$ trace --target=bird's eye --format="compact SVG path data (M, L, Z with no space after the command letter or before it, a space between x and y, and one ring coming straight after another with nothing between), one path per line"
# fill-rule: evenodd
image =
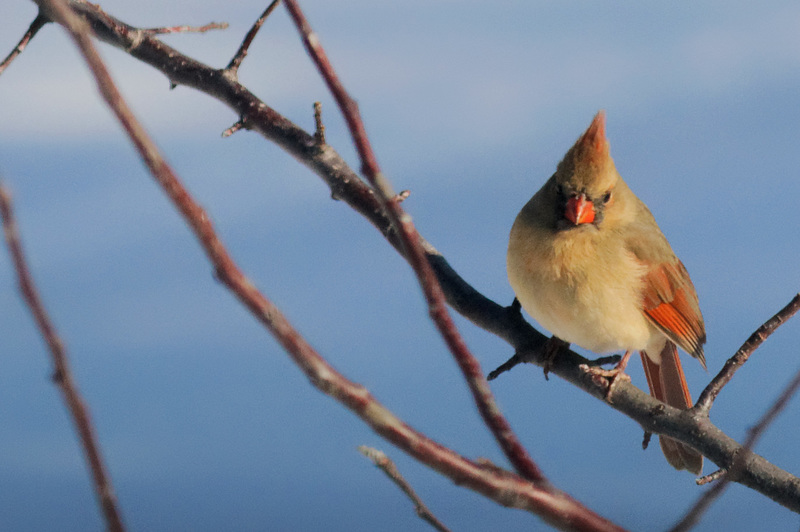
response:
M612 195L611 191L607 191L602 198L602 202L605 204L609 202L611 200L612 196Z

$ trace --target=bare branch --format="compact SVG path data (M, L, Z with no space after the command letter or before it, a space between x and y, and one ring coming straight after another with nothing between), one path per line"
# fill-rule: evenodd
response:
M15 58L23 52L29 42L46 23L50 22L48 18L44 16L39 12L19 42L9 54L0 64L0 76L8 66L12 63Z
M226 138L232 135L240 130L245 127L245 119L240 119L231 126L224 131L221 136L224 138Z
M225 70L231 72L235 77L241 64L248 52L250 46L256 35L267 18L274 10L280 2L280 0L273 0L270 4L249 30L244 39L237 52L231 60Z
M84 22L71 11L64 0L41 0L56 21L65 26L78 46L95 78L101 94L120 122L152 174L194 233L215 269L217 276L273 335L315 386L344 405L372 427L377 433L409 454L460 484L470 488L504 505L531 511L557 527L566 530L621 530L618 526L594 513L567 495L548 486L535 485L523 478L496 468L488 468L465 458L442 446L405 424L375 399L364 387L349 380L333 368L294 328L276 306L261 293L237 266L217 235L208 216L187 191L124 101L92 43Z
M536 482L548 482L514 433L495 400L478 361L469 350L449 314L441 286L427 258L418 234L409 215L404 212L388 180L382 174L371 146L356 102L347 92L340 81L316 35L295 0L285 0L285 4L301 35L304 45L337 102L345 118L362 164L362 171L376 192L394 228L399 232L406 255L420 282L429 307L429 313L459 365L472 393L474 400L483 419L514 468L524 477Z
M652 433L648 431L645 431L643 435L642 445L642 449L646 451L649 446L650 442L652 438Z
M679 523L670 532L684 532L693 527L716 499L723 493L729 483L737 478L747 461L753 457L752 449L762 434L784 408L800 387L800 372L799 370L771 407L762 417L757 424L748 431L748 436L742 447L736 454L732 464L716 483L702 495Z
M694 408L700 414L707 415L714 401L722 389L732 378L735 373L749 358L752 353L781 325L800 310L800 294L797 294L788 304L755 331L726 363L718 374L701 393Z
M419 517L441 532L449 532L448 528L438 520L422 501L410 485L400 473L393 461L382 451L363 445L357 449L365 456L377 467L383 471L404 493L414 504L415 511Z
M698 486L702 486L715 481L721 478L726 474L727 470L723 469L719 469L710 474L702 476L695 481Z
M201 26L194 26L182 25L169 27L149 28L143 28L141 31L147 34L152 35L179 33L204 33L208 31L218 29L223 30L228 28L229 24L227 22L219 23L214 22Z
M317 143L321 145L326 143L325 138L325 127L322 120L322 107L321 102L314 102L315 133L314 136Z
M27 265L13 212L10 194L0 183L0 212L7 244L18 279L19 288L50 351L54 369L53 380L59 388L65 403L71 415L92 475L94 489L108 528L112 531L121 531L125 530L118 508L113 486L105 465L89 412L81 396L70 369L65 348L42 303Z
M270 107L237 81L150 36L141 34L137 29L103 12L96 6L82 0L70 0L70 6L88 22L98 38L160 71L173 83L195 88L228 105L237 116L246 118L248 128L281 147L316 174L330 187L332 197L343 201L376 227L392 246L405 257L405 252L396 232L375 194L329 144L319 147L314 137ZM543 366L547 338L529 324L519 312L509 313L507 307L496 303L477 291L456 272L434 246L420 237L427 258L434 270L451 307L478 326L508 342L515 351L526 350L530 353L528 361ZM719 466L730 464L740 445L709 421L708 417L667 407L629 383L617 383L612 407L637 422L647 431L665 435L693 446ZM736 481L757 491L796 512L800 512L800 479L755 455L747 463ZM606 389L591 381L578 367L590 362L573 351L565 351L552 363L551 372L601 400Z
M518 364L526 362L524 358L524 354L517 352L510 358L505 362L490 372L486 379L490 381L495 379L505 372L509 371L518 365Z

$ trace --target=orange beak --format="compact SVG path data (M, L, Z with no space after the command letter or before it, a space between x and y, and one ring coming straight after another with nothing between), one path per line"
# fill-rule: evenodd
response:
M585 194L581 193L570 197L567 202L564 216L575 225L594 222L595 217L595 212L593 204L590 200L588 200Z

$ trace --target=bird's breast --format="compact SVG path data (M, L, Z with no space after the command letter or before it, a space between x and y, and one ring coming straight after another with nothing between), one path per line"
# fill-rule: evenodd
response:
M561 339L598 353L632 349L638 350L646 348L656 331L648 322L641 309L641 296L645 269L631 253L609 240L594 226L583 226L561 231L543 230L528 226L523 222L512 227L507 263L509 280L523 308L544 327Z

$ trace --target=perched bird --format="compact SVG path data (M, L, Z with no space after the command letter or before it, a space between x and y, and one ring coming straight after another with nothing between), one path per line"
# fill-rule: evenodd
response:
M696 291L685 268L673 251L649 210L621 178L609 153L609 145L605 135L605 114L601 111L559 164L554 174L520 211L511 230L507 258L507 270L510 283L521 306L539 323L559 339L598 353L626 351L619 365L612 371L593 370L611 376L621 375L632 352L640 351L651 395L673 407L688 409L692 403L677 351L676 345L700 361L705 369L703 349L706 336ZM673 467L701 474L703 456L692 448L669 438L661 437L660 442L664 455Z

